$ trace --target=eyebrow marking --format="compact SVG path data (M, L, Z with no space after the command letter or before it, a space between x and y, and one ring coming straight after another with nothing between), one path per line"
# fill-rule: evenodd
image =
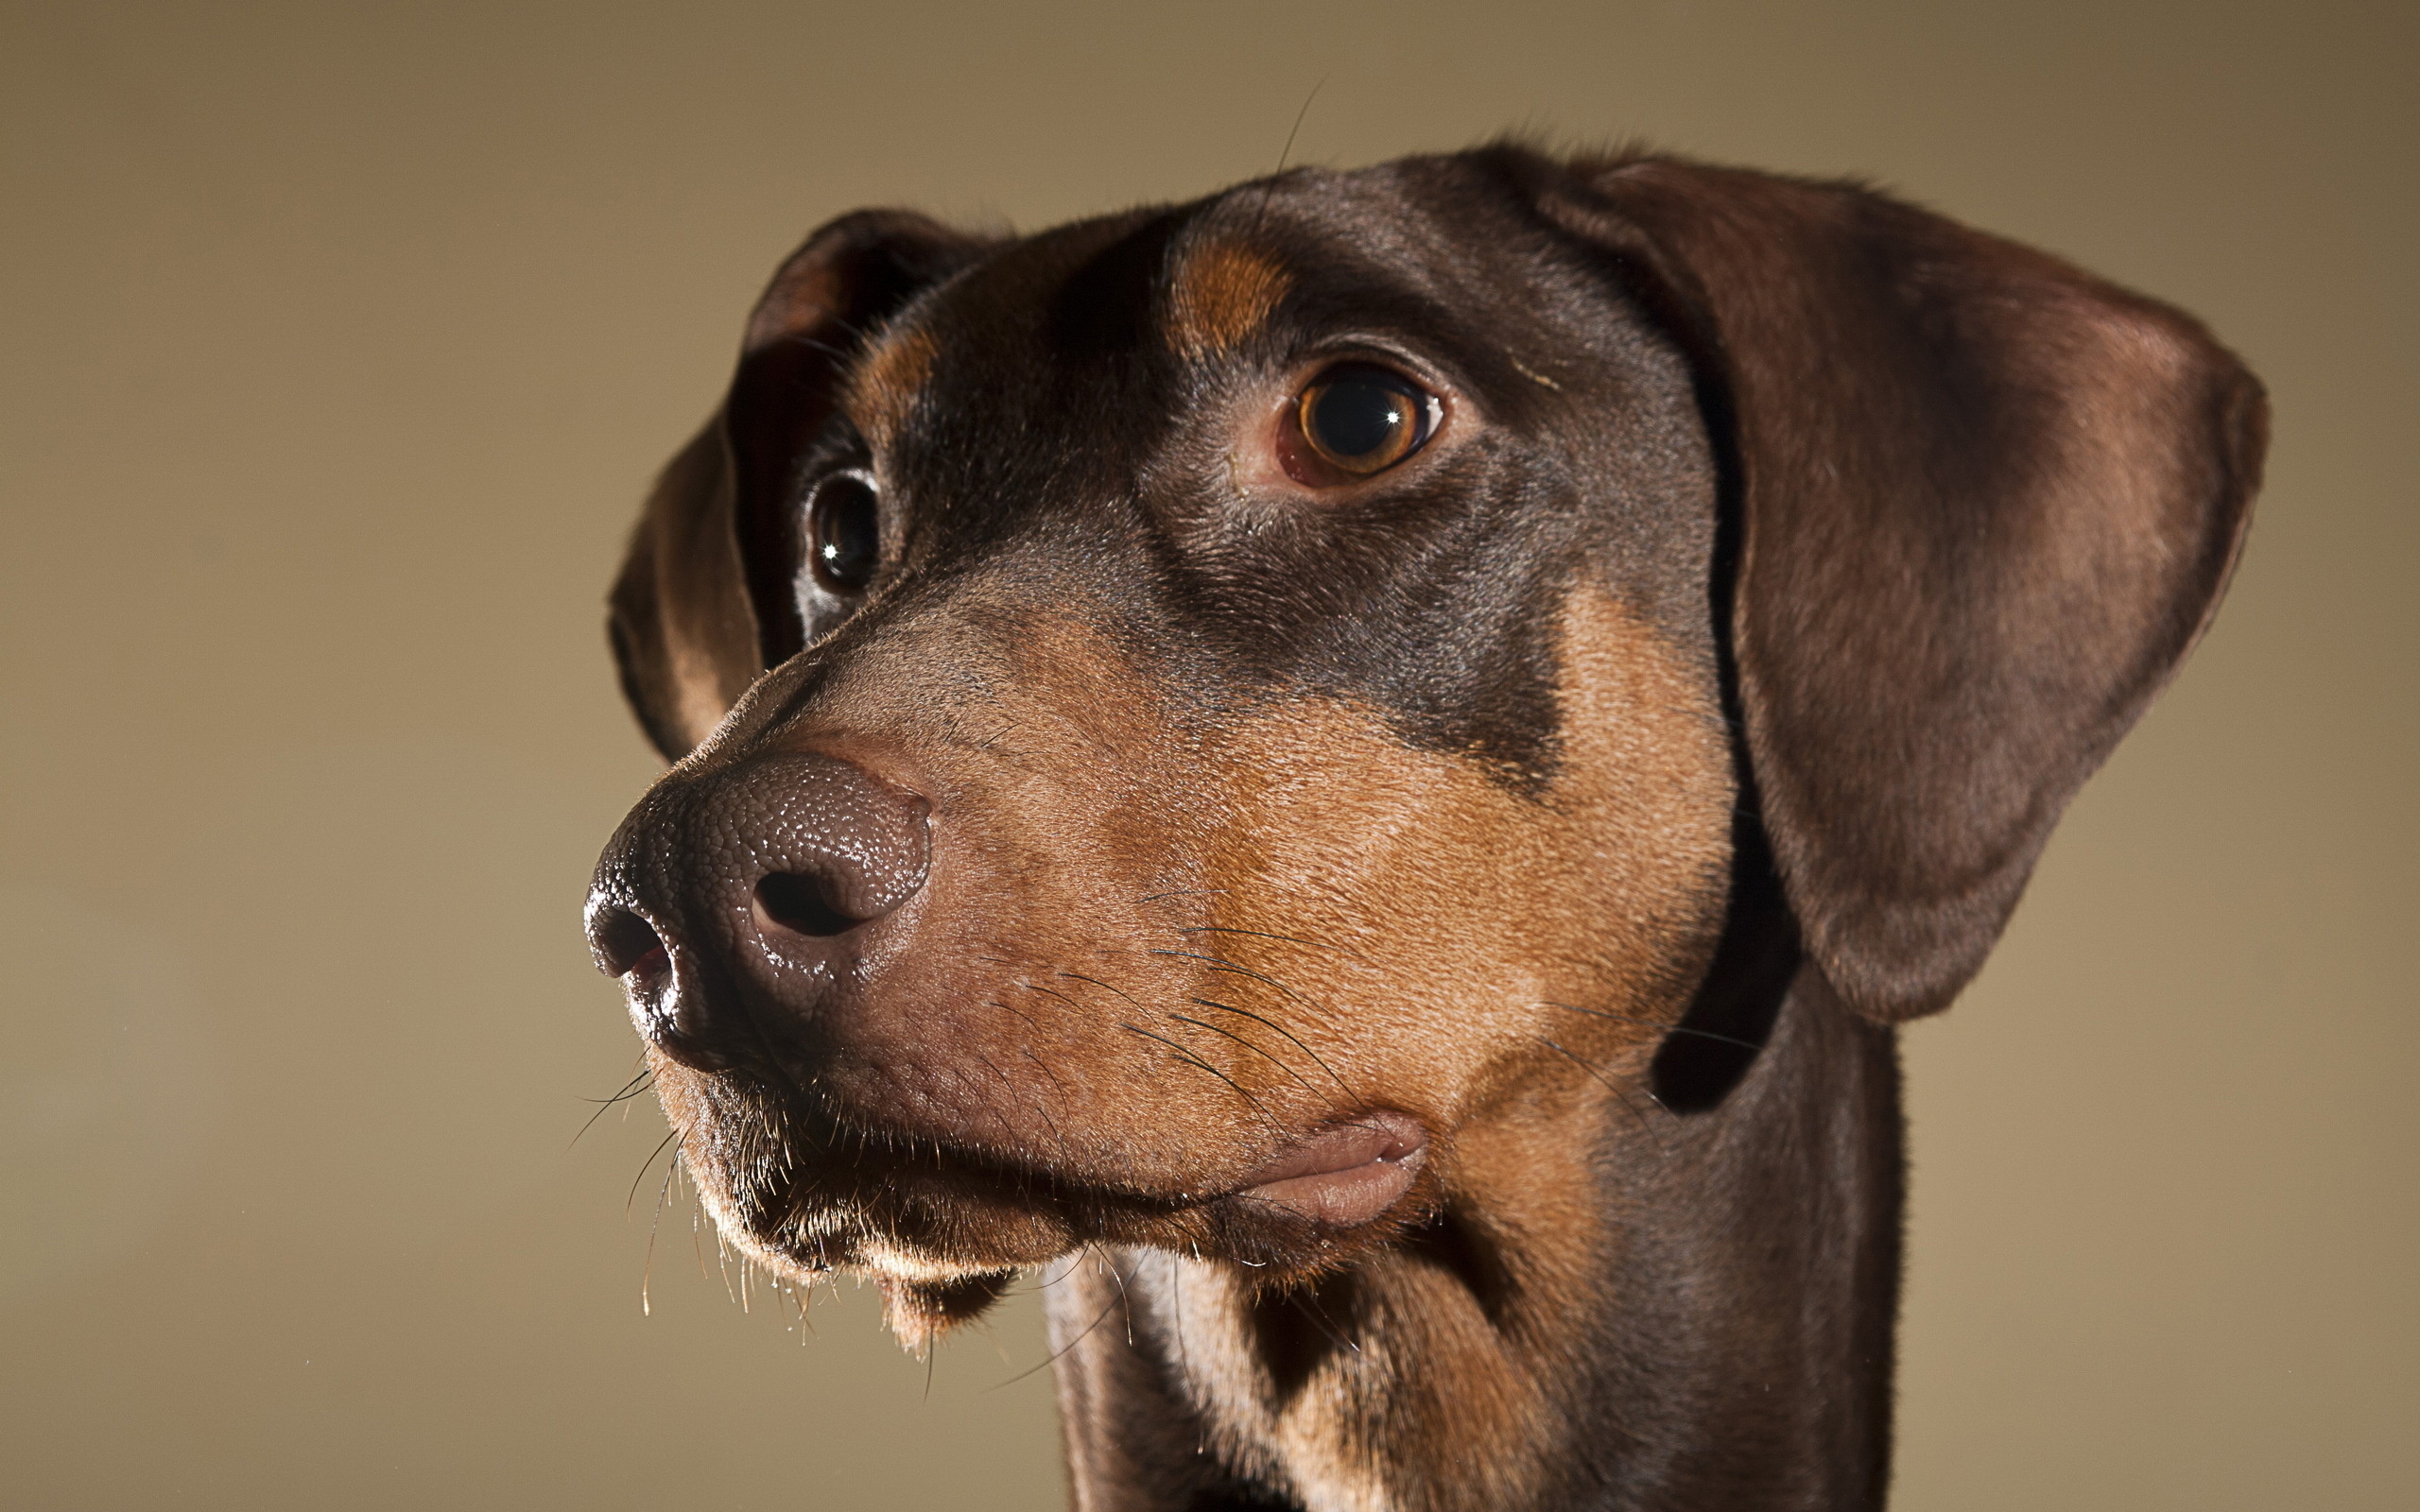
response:
M1231 243L1214 243L1188 252L1171 283L1167 334L1171 347L1186 358L1200 362L1233 350L1259 330L1292 287L1293 278L1276 259L1265 251Z
M930 332L920 327L885 335L858 364L850 377L845 406L868 439L879 447L890 443L903 426L930 373L938 353L938 343Z

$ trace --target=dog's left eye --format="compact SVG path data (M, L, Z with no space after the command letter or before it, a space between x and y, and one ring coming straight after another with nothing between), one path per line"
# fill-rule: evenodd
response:
M1409 379L1387 369L1365 363L1347 363L1324 369L1297 398L1292 415L1293 428L1316 461L1344 475L1340 478L1297 477L1305 483L1340 482L1370 475L1400 463L1419 450L1434 433L1443 411L1440 401Z
M848 596L862 593L872 580L880 559L879 500L872 481L860 472L846 472L830 474L817 484L807 505L807 556L817 583L835 595Z

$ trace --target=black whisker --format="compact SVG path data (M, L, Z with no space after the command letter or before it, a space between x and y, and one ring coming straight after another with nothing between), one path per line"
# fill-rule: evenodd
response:
M1168 957L1193 959L1209 965L1213 970L1239 975L1269 985L1309 1011L1324 1023L1325 1018L1315 1005L1281 982L1261 972L1255 971L1225 959L1198 953L1152 950L1145 954Z
M596 1109L566 1146L566 1151L577 1145L579 1142L609 1108L651 1090L652 1068L642 1072L619 1091L607 1099L598 1100L583 1099L596 1103Z
M1172 1013L1167 1016L1173 1021L1201 1027L1229 1039L1270 1060L1304 1087L1305 1091L1316 1093L1315 1089L1291 1067L1271 1053L1238 1035L1211 1023L1185 1016Z
M1029 982L1020 981L1017 985L1021 988L1052 996L1080 1010L1081 1006L1076 1000L1063 993Z
M1325 1317L1323 1310L1319 1308L1315 1298L1305 1292L1298 1290L1289 1294L1289 1302L1314 1323L1334 1343L1357 1354L1361 1352L1357 1342L1345 1335Z
M1605 1076L1588 1062L1553 1040L1543 1036L1534 1036L1538 1040L1567 1058L1614 1094L1620 1104L1656 1142L1660 1157L1664 1152L1662 1135L1634 1106L1621 1088Z
M1122 1271L1117 1263L1096 1246L1091 1247L1117 1287L1118 1297L1123 1307L1126 1336L1129 1347L1132 1346L1132 1324L1131 1301Z
M1298 1048L1336 1082L1348 1097L1355 1095L1349 1085L1305 1044L1280 1024L1260 1015L1227 1005L1195 996L1189 1000L1195 1004L1236 1014L1261 1023L1282 1036Z
M1038 1294L1071 1279L1080 1264L1084 1251L1080 1251L1071 1257L1068 1267L1059 1278L1039 1280L1033 1289ZM1041 1269L1046 1273L1046 1262Z
M1039 1023L1028 1015L1004 1001L998 1000L987 1000L985 1005L998 1007L1010 1012L1022 1019L1038 1033L1040 1029Z
M638 1073L615 1093L604 1099L579 1099L603 1106L611 1106L636 1095L645 1091L654 1073L651 1067Z
M1040 1059L1030 1049L1021 1049L1021 1054L1035 1064L1063 1093L1066 1090L1063 1082L1046 1062Z
M1299 131L1310 107L1331 75L1323 75L1308 94L1290 129L1270 180L1265 182L1263 194L1256 208L1253 232L1255 237L1259 234L1275 187L1274 179L1283 173Z
M1101 980L1079 973L1060 971L1056 975L1065 978L1086 982L1104 988L1139 1009L1143 1006L1129 994Z
M1093 1321L1083 1331L1039 1364L987 1389L997 1390L1020 1382L1040 1371L1047 1368L1086 1339L1106 1318L1109 1313L1122 1298L1122 1292L1120 1297L1114 1297L1108 1300Z
M1332 75L1322 75L1307 94L1289 130L1273 172L1282 173L1287 165L1301 127L1307 114L1308 110Z
M1255 1098L1232 1078L1194 1052L1176 1041L1127 1022L1119 1027L1167 1046L1184 1061L1205 1071L1231 1088L1283 1138L1286 1131Z
M1359 956L1360 953L1340 945L1267 932L1221 926L1191 926L1177 929L1173 932L1183 935L1197 933L1219 933L1264 938L1303 945Z
M650 1154L634 1178L626 1200L626 1219L634 1201L636 1192L655 1160L680 1138L678 1129L668 1133Z
M650 1295L652 1254L664 1205L679 1165L677 1160L668 1166L650 1222L650 1227L642 1277L642 1316L651 1316L651 1301Z
M853 361L857 353L803 335L794 334L781 338L781 344L800 347L821 352L841 362Z
M1040 1117L1063 1152L1068 1148L1064 1137L1061 1134L1039 1095L1024 1093L995 1062L979 1051L975 1053L977 1058L995 1074L1013 1096L1021 1096ZM1034 1062L1047 1074L1049 1069L1036 1058ZM1029 1050L1025 1052L1028 1058L1034 1059ZM1059 1079L1053 1074L1053 1082Z
M1760 1051L1763 1047L1756 1042L1677 1023L1666 1023L1646 1018L1549 1001L1542 1002L1542 1005L1694 1037L1711 1040L1753 1051Z

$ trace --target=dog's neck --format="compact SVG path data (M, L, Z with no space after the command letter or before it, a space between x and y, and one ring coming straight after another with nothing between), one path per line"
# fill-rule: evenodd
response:
M1151 1252L1107 1253L1080 1264L1048 1293L1070 1465L1080 1512L1298 1507L1307 1512L1444 1512L1448 1509L1878 1506L1885 1487L1900 1223L1900 1125L1894 1036L1854 1021L1811 970L1799 971L1746 1074L1703 1110L1685 1114L1603 1086L1513 1111L1457 1143L1458 1190L1490 1194L1309 1292L1258 1301L1234 1268Z

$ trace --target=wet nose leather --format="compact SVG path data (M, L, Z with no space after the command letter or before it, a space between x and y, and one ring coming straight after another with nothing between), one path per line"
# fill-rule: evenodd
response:
M865 928L890 916L921 889L930 865L929 804L846 762L821 756L780 755L696 775L674 774L647 797L615 833L599 861L587 909L588 935L599 969L624 981L639 1030L663 1051L701 1069L718 1069L744 1052L752 1027L737 1021L748 1010L775 1018L810 1015L861 944Z

